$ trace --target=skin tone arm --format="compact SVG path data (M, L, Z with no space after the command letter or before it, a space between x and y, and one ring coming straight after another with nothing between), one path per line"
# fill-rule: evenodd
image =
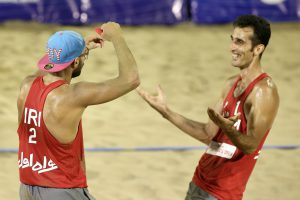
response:
M147 92L140 88L137 89L139 94L149 105L162 114L162 116L168 120L184 132L196 139L208 145L220 127L226 135L230 138L234 145L246 154L254 152L268 129L270 129L277 112L279 104L279 98L276 86L268 80L259 84L249 96L245 104L245 113L247 120L247 135L239 133L233 126L238 119L239 115L229 118L225 118L220 114L222 109L222 103L231 85L227 83L227 87L223 91L222 96L216 105L214 109L208 108L207 112L210 119L208 123L197 122L186 118L176 113L169 109L166 103L165 96L159 86L158 90L158 95L156 96L149 95Z
M238 120L238 116L233 117L227 119L223 117L218 113L212 109L208 108L208 114L211 120L221 128L226 135L230 138L234 145L238 147L242 151L246 154L252 153L256 150L258 146L268 129L270 129L277 113L278 108L279 104L279 98L276 86L269 80L263 82L258 84L254 89L254 91L250 94L245 103L245 113L247 120L247 134L242 134L233 127L234 123Z
M119 63L119 73L118 77L102 82L80 82L73 84L65 84L49 93L46 100L43 113L45 124L54 137L59 141L66 144L72 142L76 135L79 122L86 107L90 105L100 104L115 99L136 88L139 84L139 79L137 67L135 60L122 35L120 26L112 22L102 24L103 33L99 36L93 36L86 39L86 46L90 49L96 48L102 45L103 41L111 41L114 45ZM80 67L82 67L85 60L85 56L80 56L74 60L80 64L73 64L56 75L47 74L44 78L44 82L49 80L50 83L61 78L65 79L68 83L71 80L72 72ZM19 122L21 117L26 97L33 80L32 78L21 85L21 89L18 99Z
M173 111L168 107L166 102L166 98L160 86L159 85L157 89L158 95L151 95L147 92L141 88L136 89L139 95L153 108L160 113L163 117L169 121L185 133L198 140L208 145L217 132L219 128L214 124L212 120L210 120L206 123L198 122L187 118ZM215 110L221 111L222 109L223 97L219 99L219 100L215 106Z
M118 59L119 71L118 77L100 83L84 82L73 84L73 89L70 95L71 95L76 102L73 103L81 107L86 107L90 105L94 105L104 103L110 101L119 97L136 88L139 84L139 77L136 62L124 38L123 38L120 26L116 23L110 22L101 26L103 32L100 36L103 40L112 42Z
M57 91L53 91L53 96L49 93L44 110L44 115L49 116L48 121L45 122L49 130L57 139L63 143L68 143L73 140L76 135L79 122L86 107L93 105L101 104L115 99L123 95L136 88L139 84L139 77L136 62L122 35L120 26L116 23L110 22L102 25L103 32L100 36L103 41L111 41L114 46L119 66L119 75L115 78L100 82L79 82L71 85L66 84L60 87ZM51 108L47 109L47 105L54 105L57 104L56 114ZM59 117L62 126L53 126ZM46 111L53 112L48 114L47 115ZM56 115L56 118L50 119L50 118Z
M18 112L19 112L18 117L20 123L20 120L24 105L25 101L25 97L26 98L29 91L29 87L31 86L31 82L37 77L40 76L44 76L48 74L46 71L43 71L39 69L34 72L34 73L29 75L25 77L20 86L20 93L17 100ZM102 47L103 43L103 40L97 36L88 36L85 40L85 41L87 45L86 47L90 50L94 49L98 47Z

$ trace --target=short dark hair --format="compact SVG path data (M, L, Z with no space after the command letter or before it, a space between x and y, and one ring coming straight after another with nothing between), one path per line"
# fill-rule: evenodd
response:
M268 44L269 40L271 36L271 31L270 24L268 21L261 17L254 15L241 15L243 16L239 16L233 23L233 26L236 27L244 28L247 27L252 27L254 32L253 38L251 38L252 44L253 47L259 44L263 44L266 47Z

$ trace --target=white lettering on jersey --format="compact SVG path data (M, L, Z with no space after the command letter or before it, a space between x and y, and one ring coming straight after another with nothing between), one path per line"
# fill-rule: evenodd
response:
M38 112L37 110L25 107L24 116L24 123L27 124L32 124L32 121L34 125L40 127L41 117L41 112Z
M30 155L28 160L28 158L24 158L24 155L22 151L21 153L21 157L19 161L18 159L19 168L23 168L22 169L30 167L32 170L33 171L37 171L39 174L42 173L53 170L58 168L58 166L50 159L49 161L45 155L43 158L43 163L41 163L37 161L36 160L34 164L34 156L32 152Z
M235 130L240 130L241 120L242 119L238 119L233 126L237 129ZM240 101L238 101L236 105L235 111L234 112L234 116L238 114L238 110L240 103Z
M237 115L238 114L238 110L240 103L240 102L239 100L236 104L236 109L235 107L234 115Z
M258 153L254 158L255 160L258 159L258 158L260 155L261 150L259 150Z
M229 116L229 112L227 111L225 111L226 106L227 108L228 102L229 101L226 101L223 107L223 117L228 118Z
M29 158L25 158L23 152L21 152L21 157L19 161L18 159L19 168L31 168L31 170L35 172L36 172L37 170L38 174L46 172L57 169L59 167L50 159L49 159L45 156L43 156L43 160L42 163L38 162L39 161L34 161L34 155L32 152L29 156ZM33 144L37 144L37 143L36 139L37 135L36 127L40 127L41 123L41 117L42 113L34 109L25 107L24 114L24 123L30 125L31 123L34 127L29 128L30 135L28 141L28 143Z
M237 148L234 146L230 144L224 143L220 143L213 141L209 144L209 145L206 151L207 154L218 156L224 158L231 159L233 156Z
M24 114L24 123L27 124L34 124L34 126L39 127L40 127L41 123L41 115L42 113L37 111L37 110L25 107ZM35 138L36 138L36 128L30 128L30 130L29 130L31 134L29 137L28 143L34 144L38 143L37 142Z
M33 133L29 136L29 141L28 142L30 143L35 144L38 142L35 140L36 136L36 129L34 128L30 128L29 132Z

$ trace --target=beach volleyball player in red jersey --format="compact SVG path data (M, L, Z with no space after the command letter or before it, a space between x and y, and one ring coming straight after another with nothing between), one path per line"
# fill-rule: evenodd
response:
M95 199L88 193L87 186L83 142L82 115L87 107L111 101L123 95L136 88L139 84L139 77L136 62L123 37L120 25L111 21L100 26L102 30L99 36L92 36L85 39L78 33L73 31L58 31L50 37L47 44L47 53L38 63L39 70L34 74L25 78L21 84L20 92L17 100L19 125L18 131L19 137L19 148L18 159L20 179L20 200L88 200ZM115 78L102 82L80 82L71 84L72 78L79 76L84 65L90 50L100 47L104 41L110 41L114 46L119 65L119 75Z
M183 116L171 110L167 105L165 97L160 87L158 87L158 95L154 96L150 95L141 88L137 89L138 93L156 110L164 117L184 132L196 139L208 145L206 151L202 156L196 169L188 190L185 200L242 200L248 179L254 167L264 142L270 130L278 110L279 102L279 96L274 82L268 74L264 72L260 62L263 54L268 44L271 34L270 24L264 19L260 17L252 15L244 15L237 18L233 23L233 32L231 36L231 42L230 49L232 66L240 70L239 74L229 78L214 109L208 108L207 112L210 120L206 123L194 121ZM206 88L210 90L214 88Z

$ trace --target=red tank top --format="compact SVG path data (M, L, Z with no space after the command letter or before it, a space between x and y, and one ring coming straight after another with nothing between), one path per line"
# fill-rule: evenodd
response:
M221 200L241 200L249 177L253 169L264 142L268 134L269 129L265 134L256 151L251 154L245 154L233 145L230 139L220 129L201 158L195 171L193 178L193 182L201 188L217 198ZM233 125L243 134L247 134L247 121L244 112L244 104L248 96L254 87L256 83L269 76L265 73L263 73L250 83L244 92L236 98L233 94L238 82L241 78L239 77L229 92L223 103L223 109L222 114L226 117L230 117L236 115L237 113L241 113L240 119Z
M76 137L72 143L68 144L62 144L54 138L48 130L44 123L43 116L43 109L46 98L49 92L65 83L64 81L57 81L47 85L44 84L43 77L37 77L33 82L28 94L25 104L21 120L18 128L19 142L18 162L19 166L20 181L25 184L45 187L60 188L82 188L87 187L85 171L85 164L83 142L82 126L80 121Z

